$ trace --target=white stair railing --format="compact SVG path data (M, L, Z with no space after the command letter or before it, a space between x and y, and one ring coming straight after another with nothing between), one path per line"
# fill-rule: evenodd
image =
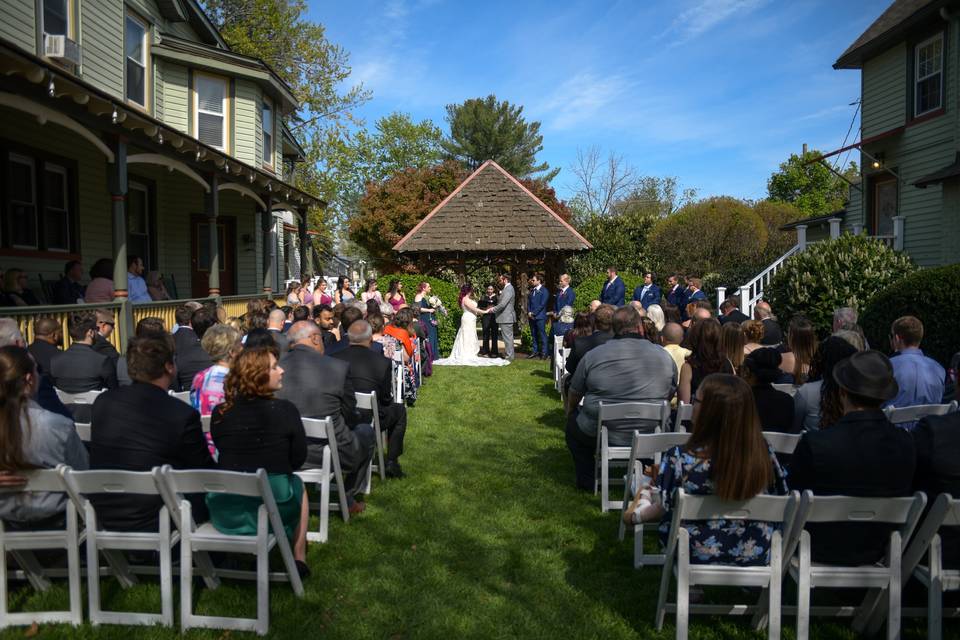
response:
M781 267L786 260L801 250L801 244L796 244L747 283L740 287L740 311L749 317L753 317L753 311L757 303L763 299L765 285L768 285L773 276Z

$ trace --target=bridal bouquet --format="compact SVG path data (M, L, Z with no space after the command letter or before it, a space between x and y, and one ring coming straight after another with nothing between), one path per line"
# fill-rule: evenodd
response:
M432 296L427 299L428 303L432 307L439 310L445 317L449 314L447 310L438 296Z

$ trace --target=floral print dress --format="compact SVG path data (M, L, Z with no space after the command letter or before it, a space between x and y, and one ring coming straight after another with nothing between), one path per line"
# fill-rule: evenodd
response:
M690 534L691 562L698 564L724 564L741 566L764 565L769 563L770 540L773 532L779 528L779 523L719 519L693 522L683 525ZM714 487L710 475L710 461L678 446L663 453L656 483L660 489L665 513L659 525L660 542L666 546L671 526L676 490L682 488L685 493L695 495L713 495ZM772 495L787 495L786 473L781 466L773 450L768 448L774 475L774 483L765 493Z

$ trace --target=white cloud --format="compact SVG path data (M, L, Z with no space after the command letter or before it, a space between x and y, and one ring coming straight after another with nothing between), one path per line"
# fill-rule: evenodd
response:
M599 77L590 72L580 72L562 83L548 98L539 110L550 114L549 126L556 129L568 129L580 124L603 116L604 109L623 96L631 84L625 76L617 74Z
M696 4L680 13L667 30L659 38L670 38L672 46L682 44L706 33L727 20L739 14L744 15L751 13L767 2L767 0L699 0Z

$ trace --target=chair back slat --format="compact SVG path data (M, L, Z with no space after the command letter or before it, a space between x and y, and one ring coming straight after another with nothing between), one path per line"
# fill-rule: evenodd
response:
M332 431L332 422L331 418L327 417L322 419L306 418L302 418L303 425L307 438L322 440L328 440Z
M168 481L172 490L178 494L205 493L219 493L252 497L261 497L261 489L257 474L226 471L204 470L176 470L164 468L163 474Z
M168 391L169 395L187 404L192 406L190 395L192 393L188 390L180 392Z
M786 393L792 397L796 394L798 387L793 384L788 383L784 384L778 383L771 386L776 390Z
M205 433L209 433L211 428L211 416L201 416L201 421L202 431Z
M895 424L900 424L910 422L915 422L927 416L936 416L945 415L956 409L954 402L947 404L937 404L919 405L901 408L891 407L886 407L885 412L889 421Z
M941 497L945 496L944 500L947 500L948 508L943 520L943 526L960 526L960 499L953 498L950 494L941 494Z
M662 419L664 408L668 406L667 402L655 403L623 403L609 404L601 401L599 405L599 410L598 415L601 422L605 422L611 420L634 420L659 421Z
M64 492L65 489L58 469L36 469L32 470L17 471L17 475L26 479L26 484L22 486L13 488L0 488L0 494L44 492Z
M368 393L355 392L355 395L358 409L367 410L373 410L377 405L376 391Z
M764 431L763 436L775 452L781 454L792 454L796 448L801 438L801 434L796 434L777 432Z
M125 494L148 495L160 495L160 491L155 482L153 472L139 472L115 470L102 470L76 471L67 469L64 474L64 481L81 494Z
M790 496L759 495L745 501L726 501L716 496L708 495L692 495L684 493L681 501L678 496L678 507L681 521L692 520L712 520L717 519L767 521L772 522L783 522L786 514Z
M674 432L685 432L686 429L683 423L692 421L693 405L681 402L679 402L676 409L676 415L673 427Z
M92 423L86 423L76 422L75 426L79 437L83 442L88 443L91 441L92 435Z
M917 499L924 494L916 494L915 496L895 498L881 497L813 496L806 515L806 523L836 523L840 522L879 523L901 525L907 524L912 511L916 509Z
M635 431L633 439L631 459L634 460L652 457L675 446L686 444L690 434L686 433L669 433L645 434Z
M69 393L59 389L55 389L57 396L63 404L92 404L96 399L105 389L95 390L79 393Z

